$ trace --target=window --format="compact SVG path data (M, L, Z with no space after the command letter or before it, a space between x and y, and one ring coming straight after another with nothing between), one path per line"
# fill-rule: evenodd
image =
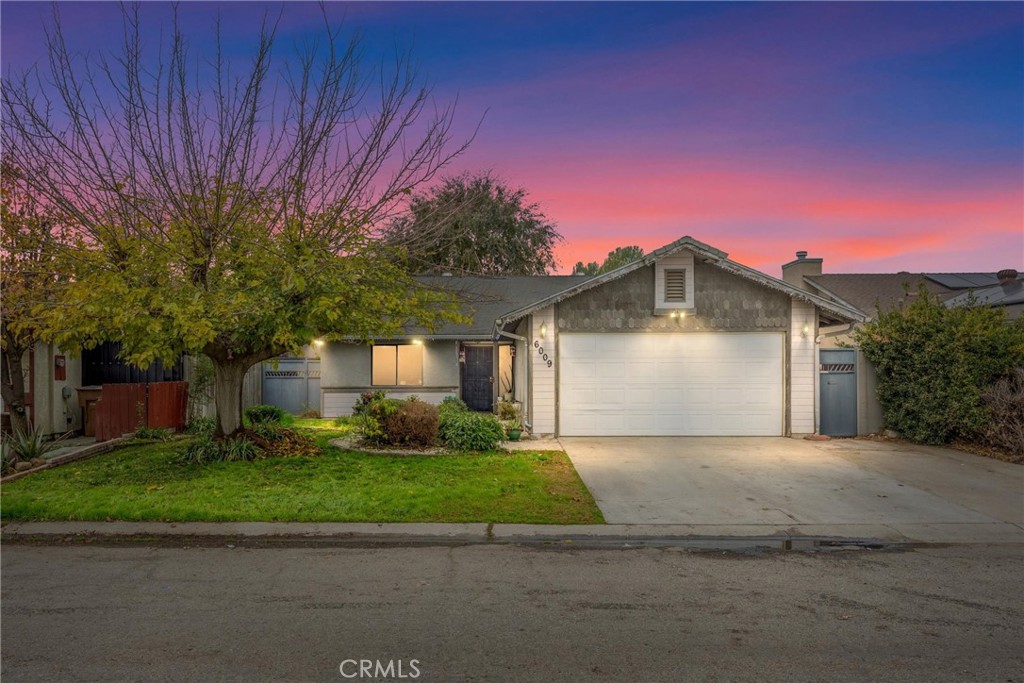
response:
M666 269L664 272L665 300L667 302L682 303L686 302L686 269Z
M372 375L371 382L373 386L417 386L423 384L423 346L418 344L409 345L385 345L372 347Z

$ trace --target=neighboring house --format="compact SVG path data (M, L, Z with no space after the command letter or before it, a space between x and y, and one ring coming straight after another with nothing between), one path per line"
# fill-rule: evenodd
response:
M797 435L817 431L817 338L820 328L864 321L865 316L857 309L729 260L726 253L687 236L634 262L596 277L423 278L423 282L457 293L473 323L447 326L432 335L419 331L373 343L329 342L321 350L321 410L325 417L349 414L362 391L382 389L395 396L416 395L435 404L447 396L459 396L475 410L490 410L499 397L510 397L521 403L525 421L534 434L581 435Z
M794 260L782 265L783 279L788 283L858 310L868 320L875 317L879 309L884 311L904 306L918 296L921 287L940 298L948 306L967 305L1005 307L1010 318L1019 317L1024 311L1024 283L1016 269L1007 269L994 273L873 273L867 274L823 273L823 258L807 258L807 251L798 251ZM819 336L820 354L818 371L819 375L820 429L822 433L837 436L879 433L884 427L884 415L877 397L877 376L874 369L854 343L852 336L853 324L821 329Z

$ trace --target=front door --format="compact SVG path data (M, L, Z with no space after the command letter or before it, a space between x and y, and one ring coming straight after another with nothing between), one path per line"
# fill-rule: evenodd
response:
M494 384L493 361L493 347L489 345L464 345L463 350L465 358L461 371L462 397L471 411L491 411L493 406L493 388Z

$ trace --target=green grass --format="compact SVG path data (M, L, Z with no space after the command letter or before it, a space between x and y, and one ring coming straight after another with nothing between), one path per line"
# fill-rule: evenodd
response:
M277 459L192 466L176 464L175 457L187 441L138 444L97 457L51 469L3 485L0 510L4 519L74 520L382 522L603 523L601 514L564 452L525 452L437 456L388 457L341 451L326 444L350 429L327 420L296 419L293 426L315 437L326 449L322 457Z

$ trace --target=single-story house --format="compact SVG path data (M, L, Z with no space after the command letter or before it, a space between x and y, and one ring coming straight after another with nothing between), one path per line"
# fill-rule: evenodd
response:
M797 251L795 259L782 266L783 279L790 284L859 311L865 320L874 319L879 309L884 311L904 306L918 296L921 287L951 307L966 305L1004 307L1010 319L1024 315L1024 280L1016 269L1011 268L991 273L966 272L958 273L823 273L823 258L808 258L806 251ZM877 397L877 376L873 367L856 346L852 334L855 325L846 324L819 330L819 393L821 433L838 436L847 436L880 433L884 428L884 415Z
M448 396L460 396L474 410L491 410L498 398L510 398L520 403L525 423L534 434L576 435L802 435L818 431L818 333L824 327L854 324L866 318L860 310L732 261L725 252L689 237L684 237L636 261L598 276L478 277L431 277L422 281L458 294L473 322L468 325L449 325L431 334L420 331L367 344L332 340L321 348L321 410L325 417L347 415L362 392L381 389L396 397L414 395L436 404Z

